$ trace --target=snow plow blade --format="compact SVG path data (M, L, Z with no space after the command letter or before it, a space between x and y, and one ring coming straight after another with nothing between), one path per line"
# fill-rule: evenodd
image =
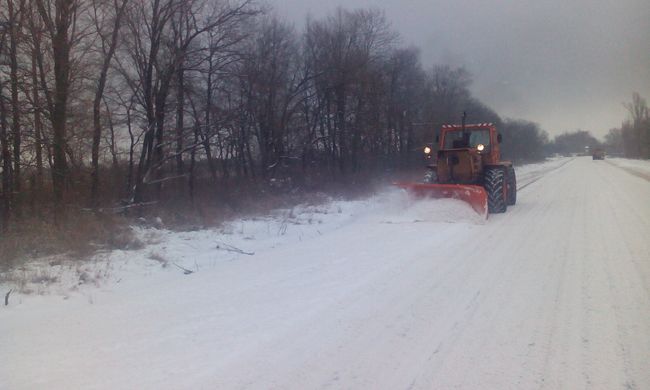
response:
M477 213L486 218L488 209L487 202L487 193L483 187L475 185L449 184L436 184L414 183L395 183L396 186L406 189L408 192L420 197L443 198L450 198L462 200L469 204Z

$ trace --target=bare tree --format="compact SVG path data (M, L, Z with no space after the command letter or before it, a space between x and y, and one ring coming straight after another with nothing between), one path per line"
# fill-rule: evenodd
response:
M376 134L378 140L374 142L384 146L375 148L374 153L384 153L390 160L390 156L399 157L399 163L404 167L408 162L409 156L414 146L416 134L413 122L422 122L425 109L424 101L426 97L426 78L419 61L419 51L415 48L399 48L395 50L385 64L386 82L386 134Z
M646 158L650 157L650 119L648 106L645 99L635 92L632 97L632 101L624 104L630 115L630 121L623 126L623 131L627 133L626 138L633 142L628 142L628 150L631 150L632 157L641 158Z
M10 73L11 109L12 113L11 118L11 132L13 147L13 193L21 193L21 143L22 139L21 135L21 107L19 99L19 86L21 83L18 72L18 46L25 14L25 4L24 0L15 1L13 0L6 0L7 10L7 26L9 42L8 52ZM16 202L16 212L20 212L18 207Z
M96 34L99 38L100 52L102 60L101 67L94 96L93 105L93 133L92 146L91 203L92 207L97 207L98 203L99 177L99 149L102 131L100 113L100 109L108 76L109 68L118 43L119 32L123 16L125 12L128 0L115 0L111 3L96 1L93 4L93 16Z
M34 145L36 165L36 180L34 190L40 193L43 188L44 167L43 164L43 128L44 130L42 115L43 108L41 104L41 99L39 89L39 84L38 61L40 48L33 45L31 55L31 67L32 89L31 93L32 97L32 107L34 119Z
M3 200L2 209L2 231L6 231L8 229L11 212L12 184L11 174L12 170L11 161L12 161L9 146L9 141L7 136L8 130L7 116L8 116L5 102L5 98L3 94L3 87L4 83L0 80L0 145L2 161L2 196ZM0 50L2 47L0 44Z
M54 85L45 89L47 99L49 107L49 117L52 127L52 155L53 159L52 170L52 177L55 202L57 206L55 210L60 214L64 198L68 168L66 156L67 150L67 139L66 130L68 111L69 92L71 88L71 51L76 38L76 25L79 7L78 0L58 0L53 3L43 0L34 0L52 49L52 54ZM43 73L41 82L45 84Z
M178 17L174 19L172 24L176 45L176 148L175 155L177 175L184 176L183 152L189 149L192 153L192 159L196 157L195 148L202 144L205 151L213 181L216 182L216 171L210 144L210 133L213 85L213 79L224 67L239 59L240 55L236 50L231 50L247 36L242 27L250 19L260 12L251 0L246 0L239 3L216 2L212 3L190 2L180 10ZM196 76L207 73L206 87L205 124L199 124L196 105L192 106L194 125L192 126L194 139L188 147L184 147L185 111L185 96L200 87L185 85L188 72ZM207 17L199 16L207 13Z
M471 77L468 71L461 67L457 68L453 68L447 65L434 65L430 71L429 76L430 83L432 115L431 119L436 122L443 123L452 123L457 122L460 114L464 110L466 102L470 96L469 89L471 82Z
M338 160L339 171L346 172L349 158L357 152L360 142L359 127L349 128L351 118L355 117L356 112L349 112L351 102L359 102L363 89L358 82L364 78L364 72L371 71L372 66L378 66L381 60L388 54L389 50L396 41L397 35L391 29L383 14L376 9L349 11L339 8L334 14L323 21L310 22L307 27L307 43L318 48L311 51L316 73L322 74L318 84L325 105L326 127L330 138L331 156ZM328 117L332 113L333 121Z
M293 148L292 139L297 139L298 134L292 134L301 130L301 125L294 125L294 132L291 131L292 121L299 108L303 90L307 87L308 75L301 72L299 47L293 29L288 25L273 18L262 21L255 36L252 40L246 59L243 63L241 75L248 91L245 98L250 100L245 106L253 109L252 115L255 119L254 133L260 154L261 170L263 175L272 168L278 167L282 161L292 158Z
M605 136L605 143L604 145L606 149L607 153L622 155L625 151L625 147L622 130L618 128L611 128Z
M503 140L501 145L502 151L502 155L506 158L518 163L543 160L545 152L544 148L548 142L548 135L536 123L524 120L515 120L509 119L504 121L499 127L500 132L503 136Z
M2 217L0 220L2 223L2 231L5 232L8 228L11 211L12 187L12 161L8 137L8 123L7 119L8 115L5 102L4 89L4 82L0 79L0 157L2 160ZM5 40L7 33L8 21L4 18L0 22L0 55L4 55L6 49L5 44Z
M136 100L145 113L146 121L144 128L144 139L137 168L133 199L138 203L143 197L142 188L150 173L154 164L154 153L158 163L162 158L162 139L165 114L165 106L173 71L170 64L172 53L165 52L165 42L169 29L168 25L178 5L175 0L155 0L151 2L140 0L133 2L128 13L126 22L128 33L124 36L125 52L120 63L120 69Z
M33 115L34 133L34 151L36 162L36 174L34 191L41 193L44 187L44 160L46 159L49 163L48 168L52 167L51 149L48 134L46 134L46 124L43 118L48 116L51 105L51 98L47 84L48 76L46 54L42 44L43 38L46 32L37 9L33 6L28 8L28 29L27 33L29 36L27 40L30 47L31 92L31 106Z
M183 145L184 112L186 60L200 48L192 48L199 38L211 31L220 31L217 35L227 42L232 40L228 37L228 28L239 23L258 12L249 0L236 3L215 3L205 7L200 2L181 2L173 0L157 0L151 3L142 1L136 3L130 12L127 23L129 32L125 38L126 58L121 64L121 70L146 115L145 135L136 174L134 197L135 201L141 200L143 195L143 185L157 183L160 193L160 183L170 178L162 178L161 170L164 162L171 158L177 160L177 170L181 172L182 162L182 153L187 149ZM167 107L174 78L177 84L177 102L176 141L177 147L175 153L167 157L163 151L166 144L164 135ZM203 12L207 12L207 17L198 17Z

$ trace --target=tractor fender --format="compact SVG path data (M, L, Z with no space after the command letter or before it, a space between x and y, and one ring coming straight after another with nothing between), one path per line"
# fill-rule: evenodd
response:
M513 163L510 161L501 161L495 164L486 164L485 167L486 168L501 167L504 169L509 168L513 166Z

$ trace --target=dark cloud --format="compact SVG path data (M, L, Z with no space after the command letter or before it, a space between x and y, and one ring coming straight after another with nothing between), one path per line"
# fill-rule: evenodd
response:
M378 7L385 10L387 17L401 34L405 44L413 44L421 48L423 64L445 63L465 65L474 75L473 91L477 96L504 116L529 119L539 123L552 134L580 128L601 136L610 128L619 126L627 114L622 103L631 99L632 92L636 91L650 99L650 0L548 0L544 1L498 0L445 1L429 0L387 0L380 2L358 0L334 1L310 0L269 0L277 12L300 25L308 13L317 18L325 15L340 5L347 8Z

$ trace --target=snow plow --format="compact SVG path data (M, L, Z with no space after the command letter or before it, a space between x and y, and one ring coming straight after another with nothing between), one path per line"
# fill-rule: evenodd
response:
M419 197L444 198L449 198L458 199L470 204L477 213L483 216L487 216L487 194L483 187L471 185L445 184L413 183L397 183L398 186L405 189Z
M436 139L438 151L434 153L431 147L424 147L424 153L430 162L427 167L429 171L423 183L395 183L418 197L445 198L455 198L469 203L476 212L487 218L488 213L505 213L507 206L516 204L516 177L512 162L500 160L499 144L502 138L492 123L485 123L465 125L464 117L461 125L443 125L440 134Z

